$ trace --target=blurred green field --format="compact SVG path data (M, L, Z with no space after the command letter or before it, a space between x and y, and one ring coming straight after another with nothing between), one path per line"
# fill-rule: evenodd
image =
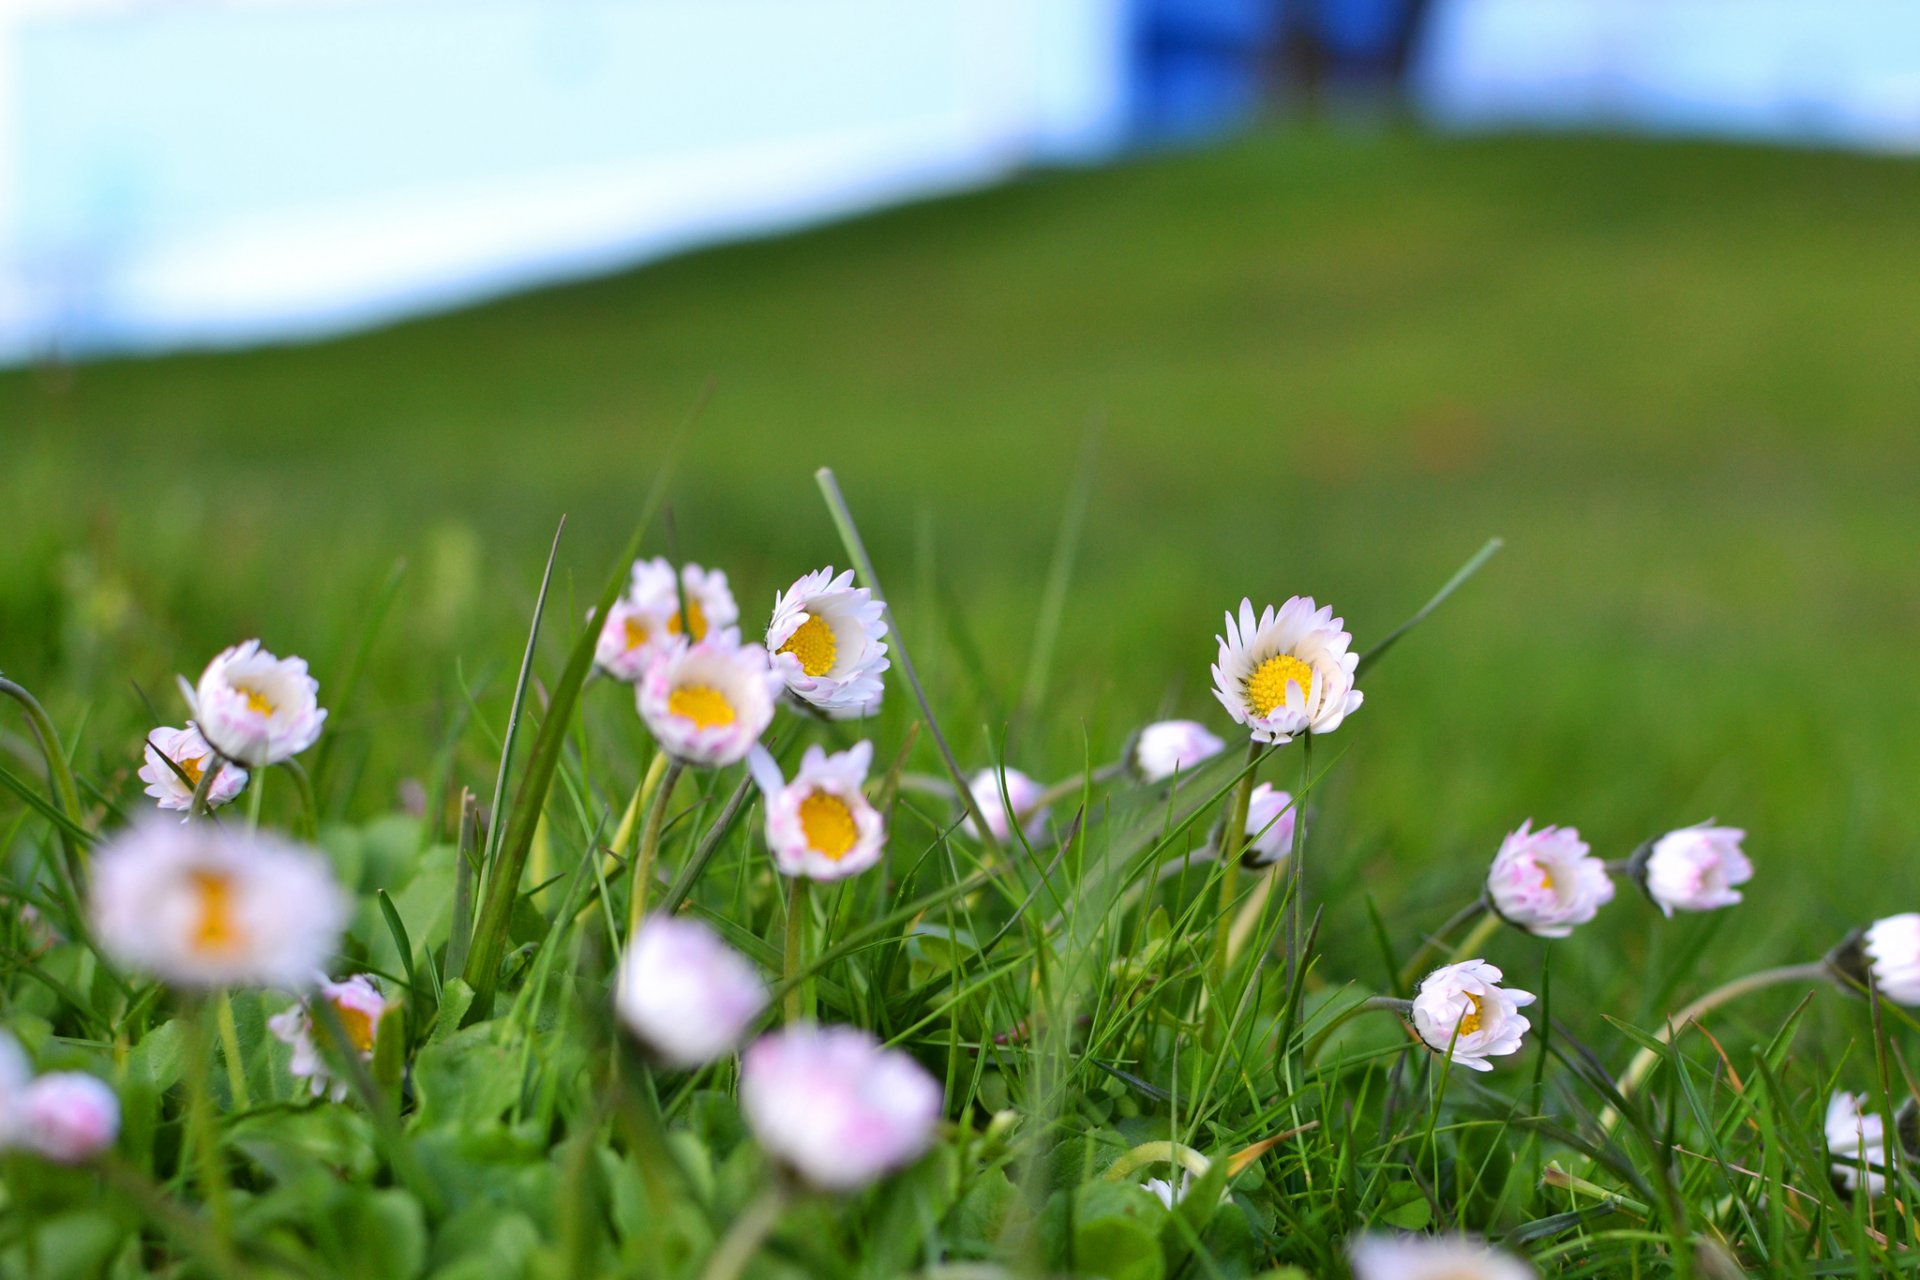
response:
M1399 621L1491 534L1508 549L1367 682L1368 704L1339 734L1312 874L1332 910L1325 946L1350 973L1378 976L1358 888L1428 924L1468 895L1502 833L1524 818L1575 824L1612 857L1654 832L1711 815L1747 827L1759 873L1741 912L1665 925L1642 904L1616 903L1561 964L1602 978L1628 957L1721 933L1714 970L1808 957L1866 915L1920 907L1908 867L1920 833L1915 485L1920 476L1920 386L1908 347L1920 307L1920 166L1892 159L1570 138L1472 140L1308 131L1016 184L311 347L1 373L0 669L39 691L79 742L82 769L124 798L146 716L136 684L177 720L171 677L246 635L313 659L325 702L391 566L408 566L360 691L336 719L332 811L361 818L393 809L403 779L426 779L472 680L484 716L501 717L553 521L569 515L554 620L576 619L637 512L670 430L713 380L671 496L679 553L730 571L751 629L788 579L841 554L811 474L836 467L965 764L994 754L1049 778L1111 753L1139 721L1171 710L1227 727L1206 686L1222 609L1304 592L1335 603L1363 646ZM1043 704L1016 717L1054 545L1091 429L1091 494ZM488 737L465 733L456 781L490 786ZM594 725L642 739L621 695L595 689ZM896 743L910 715L897 688L879 737Z

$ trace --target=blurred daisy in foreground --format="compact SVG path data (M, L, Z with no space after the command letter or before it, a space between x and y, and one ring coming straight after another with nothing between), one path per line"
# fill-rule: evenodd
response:
M1302 732L1322 734L1334 731L1363 702L1363 694L1352 686L1359 656L1349 651L1351 636L1329 607L1317 607L1311 597L1294 596L1277 610L1269 606L1256 618L1250 600L1243 599L1237 619L1229 612L1212 673L1216 696L1234 720L1248 728L1254 741L1283 745Z
M223 757L256 768L286 761L306 750L319 738L327 713L317 705L318 682L309 675L306 660L296 657L281 659L261 648L259 640L250 640L218 654L203 672L192 699L197 730Z
M153 818L120 833L99 848L94 859L89 911L99 944L121 964L176 985L190 987L267 986L300 990L336 949L351 908L323 855L270 836L228 831L209 823L178 824Z
M193 795L214 756L214 750L191 721L183 728L160 728L149 735L144 746L145 762L136 775L148 784L144 792L156 800L160 809L186 811L191 808ZM217 808L231 802L247 784L249 772L237 764L223 763L204 797L209 808ZM179 772L167 765L170 760Z
M781 874L825 881L847 878L877 864L884 850L885 832L881 815L867 799L863 789L872 756L871 742L862 741L845 751L828 755L818 744L809 746L791 783L784 780L777 762L763 749L754 749L748 763L765 796L765 828L767 840Z
M1515 1256L1465 1236L1392 1235L1375 1233L1358 1237L1348 1242L1348 1256L1355 1280L1534 1280L1536 1273L1530 1264Z
M1011 836L1007 813L1007 801L1019 818L1022 832L1029 843L1037 843L1045 834L1050 814L1048 809L1037 807L1045 791L1041 785L1015 768L979 770L969 781L969 789L995 840L1004 844ZM979 838L979 829L969 811L962 828L970 837ZM1001 781L1004 776L1006 796L1002 798Z
M723 942L710 926L691 918L655 915L642 922L620 963L614 1006L622 1022L665 1066L686 1069L701 1066L732 1050L769 1002L766 984L751 963Z
M903 1051L884 1048L869 1032L848 1026L824 1027L802 1023L765 1035L743 1054L739 1091L742 1110L761 1147L779 1164L816 1190L854 1191L918 1159L931 1144L943 1107L941 1085Z
M1752 878L1753 870L1741 847L1744 831L1704 823L1671 832L1654 841L1630 861L1629 869L1648 897L1670 918L1676 910L1692 912L1708 911L1740 903L1742 895L1736 887Z
M1858 1191L1864 1181L1868 1197L1880 1196L1887 1186L1884 1171L1889 1168L1888 1136L1884 1116L1863 1111L1867 1096L1842 1091L1831 1095L1823 1126L1835 1181L1848 1192Z
M1593 856L1575 828L1550 826L1531 831L1529 819L1505 838L1491 865L1486 885L1489 902L1502 919L1537 936L1555 938L1568 936L1575 926L1593 920L1599 908L1613 898L1615 889L1604 862Z
M89 1074L77 1072L50 1072L32 1081L20 1095L15 1131L18 1144L56 1163L74 1165L83 1163L111 1147L120 1133L120 1108L117 1096L105 1082Z
M836 720L876 714L883 694L882 673L889 668L883 605L865 588L854 587L851 569L834 576L832 565L800 578L777 597L765 639L774 669L780 673L791 696Z
M1290 793L1274 789L1270 784L1261 783L1251 793L1245 835L1251 840L1242 859L1243 865L1250 868L1270 866L1285 859L1291 851L1298 819L1297 807Z
M771 722L781 678L768 667L765 651L756 645L736 645L734 632L728 631L692 644L678 639L655 654L639 684L636 697L640 714L660 747L686 764L719 768L742 760Z
M1517 1052L1531 1023L1517 1010L1536 1001L1532 993L1499 987L1503 971L1483 960L1475 959L1438 968L1423 980L1412 1002L1411 1018L1415 1031L1431 1050L1469 1069L1483 1072L1492 1070L1491 1058Z
M1154 723L1141 730L1133 751L1131 762L1138 777L1143 783L1156 784L1180 774L1186 774L1224 750L1225 743L1199 723L1188 720L1169 720Z
M312 1096L330 1095L334 1102L344 1101L350 1092L347 1081L333 1077L321 1045L325 1035L316 1036L312 1002L321 999L331 1004L347 1043L363 1061L372 1061L382 1019L391 1006L370 975L363 974L335 983L320 976L314 994L269 1019L268 1026L274 1036L292 1048L288 1071L295 1079L307 1079Z

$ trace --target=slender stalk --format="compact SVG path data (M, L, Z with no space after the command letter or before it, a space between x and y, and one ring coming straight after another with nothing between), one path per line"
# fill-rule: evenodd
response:
M654 878L665 814L674 789L685 768L683 761L674 758L668 766L650 805L635 865L631 889L628 938L632 939L644 917L646 905Z
M751 775L747 774L741 778L693 854L686 862L661 905L661 911L677 911L731 826L736 815L746 802L755 785Z
M1450 963L1458 963L1464 960L1474 958L1483 945L1499 928L1503 922L1493 911L1489 910L1475 926L1455 947L1451 955Z
M209 743L209 754L204 764L200 778L196 784L190 801L188 813L193 817L204 817L210 813L209 795L214 782L227 762L225 757ZM258 787L259 781L254 771L249 773L249 786Z
M1266 745L1256 741L1250 744L1247 763L1218 843L1224 865L1221 870L1219 907L1210 973L1215 987L1222 988L1230 959L1230 947L1237 882L1236 874L1249 842L1246 829L1259 764Z
M304 767L295 758L281 762L281 766L293 781L300 800L301 824L299 830L302 838L311 841L316 839L319 819L315 789Z
M1343 1010L1332 1018L1325 1027L1316 1033L1305 1049L1303 1060L1308 1066L1313 1063L1326 1042L1339 1027L1364 1013L1379 1011L1392 1012L1404 1019L1410 1016L1412 1009L1412 1001L1386 996L1374 996L1363 1000Z
M228 989L222 987L214 998L214 1010L224 1058L232 1105L237 1110L246 1110L252 1107L237 1026Z
M1301 917L1304 882L1304 851L1306 823L1303 812L1297 813L1293 831L1293 845L1288 868L1290 884L1287 906L1286 945L1286 972L1290 984L1296 980L1302 958L1299 953ZM1295 806L1303 806L1305 798L1313 783L1311 766L1313 734L1305 731L1300 736L1302 755L1301 782L1294 800Z
M1102 785L1124 775L1128 766L1124 759L1095 768L1091 774L1071 777L1058 782L1047 788L1024 810L1015 817L1015 821L1077 795L1088 785Z
M12 698L21 706L32 728L46 763L51 790L66 817L77 826L82 826L82 811L73 774L52 719L28 690L13 681L0 677L0 693ZM61 829L61 837L70 872L76 884L84 883L85 851L80 841L69 831Z
M808 1016L808 1003L803 990L802 969L809 910L807 895L808 878L802 874L789 877L783 975L785 984L784 1009L786 1020L791 1023L803 1020Z
M257 833L259 827L264 787L264 770L256 770L250 777L250 784L248 790L248 812L246 829L249 835Z
M784 1186L775 1180L734 1219L732 1227L710 1258L702 1274L702 1280L736 1280L760 1249L787 1206L788 1194Z
M1483 895L1464 906L1434 930L1423 938L1421 944L1403 966L1398 975L1398 984L1401 989L1406 989L1422 976L1428 962L1445 946L1447 937L1470 920L1482 914L1492 914Z
M1481 568L1503 545L1503 540L1496 537L1488 540L1448 581L1437 593L1410 618L1361 655L1356 666L1356 675L1366 670L1406 634L1420 624Z
M1150 1141L1127 1150L1101 1175L1104 1180L1117 1182L1126 1180L1138 1170L1155 1164L1166 1163L1179 1166L1194 1178L1204 1177L1211 1169L1211 1162L1204 1154L1187 1145L1170 1141Z
M211 1085L210 1047L202 1008L193 1008L188 1015L187 1078L189 1090L187 1127L194 1153L201 1196L206 1204L215 1240L223 1255L232 1256L231 1221L226 1173L219 1149Z

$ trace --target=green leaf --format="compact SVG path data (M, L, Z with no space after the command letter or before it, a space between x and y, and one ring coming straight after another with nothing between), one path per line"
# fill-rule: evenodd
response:
M423 1049L415 1064L414 1080L419 1097L419 1122L423 1125L481 1125L495 1120L520 1097L518 1051L500 1042L494 1026L475 1026L457 1032Z
M1375 1215L1376 1221L1406 1231L1419 1231L1424 1229L1432 1219L1432 1205L1418 1184L1407 1182L1390 1184L1385 1193L1385 1207Z

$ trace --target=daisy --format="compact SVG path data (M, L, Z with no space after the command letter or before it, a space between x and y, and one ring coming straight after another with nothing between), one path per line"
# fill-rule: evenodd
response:
M969 781L969 789L995 840L1004 844L1010 837L1011 831L1000 789L1003 776L1007 797L1021 822L1021 829L1029 844L1039 842L1045 834L1051 810L1036 807L1045 790L1038 783L1020 771L1011 768L979 770ZM963 824L963 830L972 837L979 838L978 828L970 811Z
M1349 651L1351 636L1329 607L1317 607L1312 598L1295 596L1276 611L1269 605L1256 620L1250 600L1242 599L1238 620L1229 612L1212 673L1216 696L1234 720L1248 728L1254 741L1284 745L1301 732L1329 733L1362 704L1363 695L1352 686L1359 655Z
M1533 831L1529 820L1505 838L1491 866L1486 884L1488 900L1502 919L1537 936L1555 938L1568 936L1576 925L1593 920L1600 906L1612 900L1615 889L1604 862L1592 856L1575 828L1549 826Z
M743 1055L739 1091L741 1107L758 1141L771 1157L812 1187L827 1191L852 1192L914 1161L930 1147L943 1105L941 1085L909 1055L885 1048L865 1030L799 1023L760 1038Z
M832 565L799 578L786 592L777 594L765 642L791 696L836 720L877 714L883 691L881 676L889 667L883 604L873 599L868 589L854 587L851 569L835 576Z
M642 677L650 660L667 634L655 615L623 596L612 605L596 641L595 664L604 673L624 683L633 683Z
M1860 937L1859 947L1870 963L1874 985L1880 995L1901 1005L1920 1005L1920 914L1907 913L1881 919L1869 926Z
M1884 1171L1890 1167L1888 1138L1884 1117L1861 1110L1868 1097L1842 1091L1831 1096L1823 1126L1835 1180L1848 1192L1858 1191L1864 1181L1868 1197L1880 1196L1887 1186Z
M48 1160L69 1165L84 1163L112 1146L120 1130L120 1109L117 1096L106 1083L91 1075L77 1072L52 1072L35 1079L20 1096L17 1121L18 1142Z
M829 755L818 745L810 745L792 782L786 782L771 755L758 747L749 756L749 767L765 795L766 837L781 874L827 881L848 878L876 864L882 856L886 835L880 814L866 798L863 788L873 754L870 742L862 741L845 751Z
M685 763L705 767L722 767L742 760L771 722L781 678L768 667L765 651L756 645L737 645L737 634L730 629L692 644L677 639L656 653L636 689L639 713L661 748Z
M652 627L670 637L686 635L696 643L713 634L736 626L740 615L724 570L707 570L692 562L682 565L677 582L671 565L663 557L635 562L627 598ZM685 617L681 606L684 591Z
M89 909L101 945L123 965L183 987L268 986L299 989L336 949L351 908L323 855L264 834L250 835L205 823L182 824L150 819L109 839L95 854Z
M1297 819L1297 808L1290 793L1274 789L1270 784L1260 783L1251 794L1245 835L1252 841L1243 854L1243 865L1252 868L1270 866L1288 857L1293 844Z
M337 983L317 975L315 996L296 1003L267 1021L272 1034L292 1049L288 1070L294 1078L308 1080L311 1096L330 1095L335 1103L346 1100L350 1087L344 1079L334 1079L315 1033L311 1003L312 998L323 999L332 1005L346 1040L363 1061L372 1061L381 1023L393 1003L385 998L371 976L361 974Z
M1438 1236L1368 1234L1348 1241L1348 1256L1355 1280L1533 1280L1537 1272L1522 1259L1465 1236Z
M193 796L215 754L191 720L184 728L160 728L150 734L144 746L145 762L137 776L148 784L144 792L156 800L162 810L189 811ZM222 763L205 797L208 808L216 808L231 802L247 784L249 773L244 767L230 763ZM169 760L178 770L168 767Z
M1223 741L1197 722L1186 720L1169 720L1151 724L1141 731L1134 749L1131 762L1139 779L1146 784L1156 784L1179 774L1190 773L1195 767L1225 750Z
M198 731L222 756L254 768L283 762L308 749L319 737L327 712L317 706L318 682L309 676L305 660L294 656L282 660L261 648L258 640L250 640L221 652L204 670L193 698Z
M1706 911L1737 904L1743 897L1736 887L1752 879L1752 865L1741 849L1744 831L1702 823L1668 833L1652 843L1643 856L1636 856L1631 863L1633 873L1650 899L1670 918L1676 910L1694 912Z
M732 1050L769 1002L766 985L752 964L724 943L710 927L692 918L657 915L646 918L620 963L614 1007L622 1021L665 1066L686 1069L701 1066Z
M1531 1022L1516 1010L1535 1001L1533 993L1499 987L1502 971L1478 958L1438 968L1424 979L1412 1002L1411 1017L1415 1030L1430 1049L1469 1069L1485 1072L1493 1068L1488 1058L1516 1053Z

